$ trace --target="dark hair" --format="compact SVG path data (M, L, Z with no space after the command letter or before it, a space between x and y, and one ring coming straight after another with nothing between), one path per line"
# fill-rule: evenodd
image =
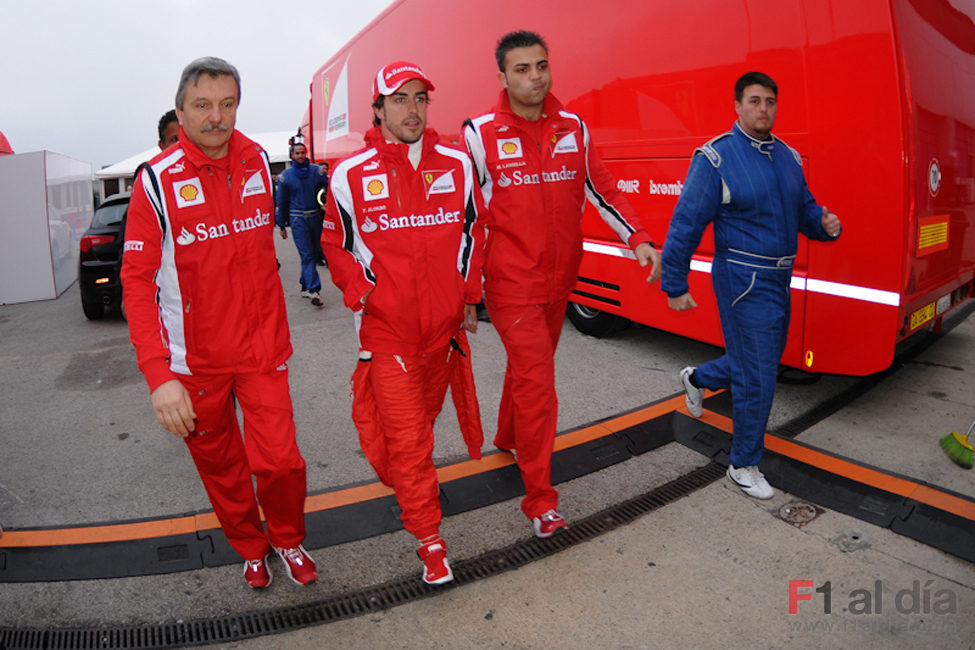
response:
M504 65L506 56L509 51L516 48L529 47L540 45L548 54L548 49L547 45L540 35L534 32L526 30L519 30L504 35L497 43L495 54L498 67L501 72L505 71Z
M380 95L371 105L372 108L379 108L381 109L384 105L385 95ZM378 127L381 125L381 121L373 110L372 119L372 124L374 127Z
M158 123L157 130L160 143L164 140L164 136L166 129L170 123L177 122L178 120L176 114L175 109L171 109L164 114L163 114Z
M752 71L744 74L737 81L734 88L735 92L735 100L740 103L743 97L743 93L745 88L751 85L760 85L771 90L777 98L778 88L776 82L770 77L764 73Z
M182 73L175 100L175 107L182 110L182 105L187 87L191 84L196 85L201 75L206 74L214 78L225 75L231 76L235 81L237 88L237 101L240 102L241 92L240 77L236 68L225 60L215 57L202 57L193 61L185 67Z

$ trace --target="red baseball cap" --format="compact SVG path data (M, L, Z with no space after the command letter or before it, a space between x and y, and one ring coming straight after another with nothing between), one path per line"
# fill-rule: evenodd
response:
M424 82L427 90L431 91L435 89L433 84L418 65L405 61L396 61L385 66L378 71L373 84L373 98L375 102L380 95L388 96L394 93L406 83L414 79L418 79Z

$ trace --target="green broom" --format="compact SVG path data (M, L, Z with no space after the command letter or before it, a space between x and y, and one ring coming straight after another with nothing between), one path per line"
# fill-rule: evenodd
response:
M960 466L966 469L971 469L973 465L973 446L969 439L969 437L975 429L975 420L964 436L955 431L940 440L940 445L951 460Z

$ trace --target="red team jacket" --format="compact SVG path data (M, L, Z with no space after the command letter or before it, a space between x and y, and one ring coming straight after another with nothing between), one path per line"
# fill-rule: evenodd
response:
M629 203L617 189L615 181L591 146L588 127L578 115L564 110L560 102L550 93L545 99L542 118L534 123L511 112L506 90L502 91L494 111L467 121L464 128L465 143L474 161L488 215L485 225L488 231L485 265L485 292L496 301L518 304L556 302L567 297L575 286L582 255L581 217L586 197L590 200L606 223L632 248L650 239Z
M408 145L387 143L377 127L366 133L368 148L351 156L335 166L330 183L322 239L333 281L343 293L345 306L357 311L361 306L360 300L370 288L359 337L363 350L413 356L446 346L463 323L463 305L481 301L480 276L484 229L477 220L476 197L472 165L464 152L439 144L436 132L428 128L424 134L422 155L418 170L407 160Z
M131 340L136 348L137 360L151 390L180 374L216 374L272 371L289 358L292 350L274 248L274 207L268 161L260 146L236 131L231 135L229 156L213 161L186 139L181 129L178 143L150 160L135 182L127 218L122 275L123 289Z

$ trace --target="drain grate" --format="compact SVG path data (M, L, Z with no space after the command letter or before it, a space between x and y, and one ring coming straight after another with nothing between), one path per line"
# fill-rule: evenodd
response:
M147 626L85 629L69 628L48 630L0 628L0 650L106 650L122 648L141 649L174 648L228 642L283 632L358 616L374 611L386 609L517 568L600 536L712 483L723 476L725 468L713 462L651 491L574 523L561 535L543 540L532 538L453 565L455 580L446 586L436 587L424 584L420 578L403 579L301 605L192 621Z

